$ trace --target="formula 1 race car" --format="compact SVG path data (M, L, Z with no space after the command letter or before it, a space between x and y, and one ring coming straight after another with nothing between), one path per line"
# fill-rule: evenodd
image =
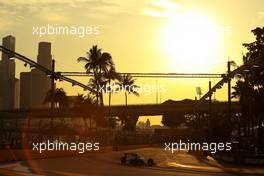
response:
M120 160L121 160L121 164L125 165L136 166L150 166L148 167L154 166L154 160L150 158L145 163L145 159L137 154L135 153L124 153L124 157L123 155Z

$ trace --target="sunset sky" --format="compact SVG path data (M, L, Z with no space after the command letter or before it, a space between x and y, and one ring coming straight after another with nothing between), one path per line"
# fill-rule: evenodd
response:
M92 46L96 44L105 51L111 53L118 71L123 72L157 72L221 73L225 73L227 59L234 60L240 65L243 48L241 43L254 41L253 34L249 31L258 26L264 26L264 4L263 0L155 0L54 0L14 0L10 1L0 0L0 36L3 37L10 34L16 36L16 50L29 57L35 59L37 54L37 44L41 41L47 41L52 42L52 53L57 63L56 67L57 71L83 71L83 65L75 61L80 56L85 56L86 51ZM169 99L195 98L195 87L201 86L203 93L207 92L209 79L159 79L157 84L165 86L166 90L161 96L162 101ZM96 35L89 35L82 38L75 35L70 36L60 35L45 36L41 37L32 34L32 27L37 26L46 26L46 24L68 26L99 26L100 33ZM155 103L155 94L147 95L143 94L139 97L129 96L128 103ZM58 85L64 87L70 96L82 91L78 88L65 83ZM150 84L155 85L157 79L137 79L138 85ZM216 93L215 97L219 100L226 100L226 88ZM113 95L113 104L124 103L124 95ZM17 61L17 75L22 71L30 70L23 67L23 63ZM74 78L86 83L87 79ZM219 79L212 79L213 85Z

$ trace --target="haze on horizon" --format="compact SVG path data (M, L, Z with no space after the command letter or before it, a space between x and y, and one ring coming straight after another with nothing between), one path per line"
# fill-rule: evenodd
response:
M250 31L255 27L263 25L264 17L263 0L241 0L233 1L223 0L219 1L203 0L198 1L182 0L144 0L140 1L126 0L99 0L45 0L34 0L22 1L18 0L8 1L0 0L0 36L3 37L10 34L16 37L16 51L34 59L37 55L37 44L41 41L47 41L52 43L52 52L56 62L56 71L84 71L83 64L77 63L76 59L80 56L85 56L89 48L96 44L105 51L111 53L118 72L154 72L225 73L228 57L240 65L243 48L242 43L253 41L253 36ZM157 81L159 85L165 85L166 91L158 98L162 101L169 99L181 99L188 98L193 99L195 95L195 87L201 87L204 94L208 90L208 79L151 79L137 79L137 84L142 85L146 84L155 85ZM76 36L46 36L40 37L32 34L32 26L44 26L48 24L67 26L100 26L100 34L87 36L83 38ZM139 97L129 96L128 103L156 103L156 94L145 95L144 93ZM58 87L62 87L71 95L75 95L83 90L65 83L58 83ZM124 104L124 96L120 94L113 96L112 104ZM215 96L218 100L226 100L226 88L217 92ZM21 62L17 62L17 78L21 71L28 71ZM73 78L82 82L87 84L87 78ZM218 79L212 79L213 85Z

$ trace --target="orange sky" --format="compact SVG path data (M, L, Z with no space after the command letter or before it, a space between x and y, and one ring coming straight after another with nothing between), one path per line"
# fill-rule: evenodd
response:
M22 1L18 0L8 1L0 0L0 37L10 34L15 36L17 41L16 46L17 51L35 60L37 53L37 44L41 41L47 41L52 42L52 53L57 63L56 67L57 71L83 71L83 65L76 62L76 58L83 56L92 45L97 44L105 51L111 53L118 71L123 72L159 72L222 73L226 72L226 64L228 57L241 65L242 43L254 40L250 30L258 26L264 26L264 2L260 0L238 0L234 1L226 0L142 0L138 1L132 0L48 0L34 0ZM164 85L166 90L161 96L161 100L195 98L195 87L201 86L203 93L207 92L209 79L165 79L157 81L159 85ZM75 35L48 35L41 37L32 34L32 27L43 26L49 25L75 26L99 26L99 35L88 35L82 38ZM146 95L142 93L140 97L129 96L128 103L155 103L156 99L155 94ZM71 96L83 91L66 83L58 84L63 87ZM136 84L143 85L147 84L156 85L156 79L138 79ZM226 87L216 93L215 97L219 100L226 100ZM113 104L124 103L124 95L118 94L113 96ZM23 63L17 62L17 75L22 71L28 71L23 67ZM86 84L87 79L75 78ZM212 79L213 84L217 82L217 79Z

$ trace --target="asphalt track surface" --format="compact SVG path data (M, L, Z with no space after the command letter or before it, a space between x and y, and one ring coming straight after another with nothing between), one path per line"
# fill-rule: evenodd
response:
M228 176L239 175L264 175L264 169L258 168L249 168L241 167L223 166L213 159L209 157L200 157L187 153L187 151L180 151L173 154L161 148L144 148L134 150L115 152L91 154L86 154L73 157L66 157L54 158L40 159L16 162L17 163L11 163L0 165L0 175L16 175L20 176L31 175L44 175L57 176L61 175L66 176L83 176L87 175L92 176L145 176L181 176L186 175L190 176L213 175L224 175ZM142 156L146 159L153 158L156 164L154 167L150 167L142 166L144 167L125 166L120 164L120 158L124 152L134 152Z

